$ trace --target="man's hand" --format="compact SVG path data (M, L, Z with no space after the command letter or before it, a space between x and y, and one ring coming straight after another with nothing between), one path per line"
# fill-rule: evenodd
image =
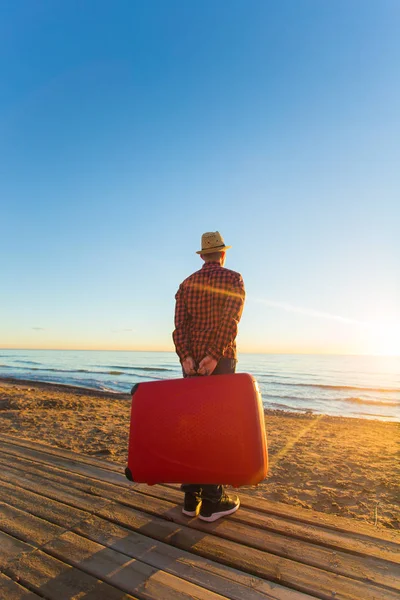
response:
M182 361L182 367L184 372L187 376L191 376L196 375L195 364L195 363L192 357L188 357Z
M218 361L210 356L205 356L202 360L199 365L198 371L197 371L199 375L211 375L215 369L217 365Z

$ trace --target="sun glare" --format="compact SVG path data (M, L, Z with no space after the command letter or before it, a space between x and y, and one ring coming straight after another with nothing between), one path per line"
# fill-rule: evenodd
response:
M371 341L371 353L384 356L400 356L400 324L394 324L392 325L387 325L377 328Z

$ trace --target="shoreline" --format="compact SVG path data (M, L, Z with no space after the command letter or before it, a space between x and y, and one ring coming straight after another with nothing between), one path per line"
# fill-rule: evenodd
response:
M3 383L8 384L30 386L42 387L45 389L59 389L59 391L68 391L79 394L83 394L86 396L102 396L110 398L125 399L130 399L131 397L130 393L116 392L118 391L103 390L68 384L35 380L23 379L12 377L0 377L0 385Z
M240 488L248 493L275 501L345 517L394 530L400 530L398 447L400 436L400 423L349 417L341 417L264 409L269 457L269 473L267 478L257 486ZM125 468L128 443L130 411L130 394L113 393L67 385L0 377L0 433L27 439L115 462Z
M6 384L30 386L47 389L52 389L79 394L84 394L85 396L106 397L112 399L116 399L131 400L131 394L122 392L108 390L104 390L64 383L25 379L13 377L4 377L0 376L0 384ZM375 415L367 415L363 417L354 416L330 415L323 413L318 413L311 410L313 409L301 410L290 410L267 408L264 407L264 414L273 415L286 415L299 418L303 417L308 418L322 418L339 420L342 419L358 421L370 421L389 424L396 424L400 426L400 422L395 420L390 420L390 417L379 417Z

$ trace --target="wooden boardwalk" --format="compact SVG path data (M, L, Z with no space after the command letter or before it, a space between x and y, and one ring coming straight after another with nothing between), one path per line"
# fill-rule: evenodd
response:
M182 495L175 486L132 484L126 480L121 465L2 435L0 439L0 598L6 600L24 599L87 600L145 598L178 599L306 600L312 598L343 600L400 600L400 545L396 534L358 525L356 534L351 521L240 494L243 507L234 515L210 524L183 516L181 510Z

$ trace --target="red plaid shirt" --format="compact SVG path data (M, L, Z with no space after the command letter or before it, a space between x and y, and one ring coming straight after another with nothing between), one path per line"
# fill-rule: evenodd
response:
M176 351L181 361L190 356L198 363L208 355L219 361L220 357L229 358L236 358L236 345L235 340L243 308L245 296L244 284L241 274L223 267L217 262L204 263L202 268L184 280L180 286L176 295L175 320L175 328L173 336Z

